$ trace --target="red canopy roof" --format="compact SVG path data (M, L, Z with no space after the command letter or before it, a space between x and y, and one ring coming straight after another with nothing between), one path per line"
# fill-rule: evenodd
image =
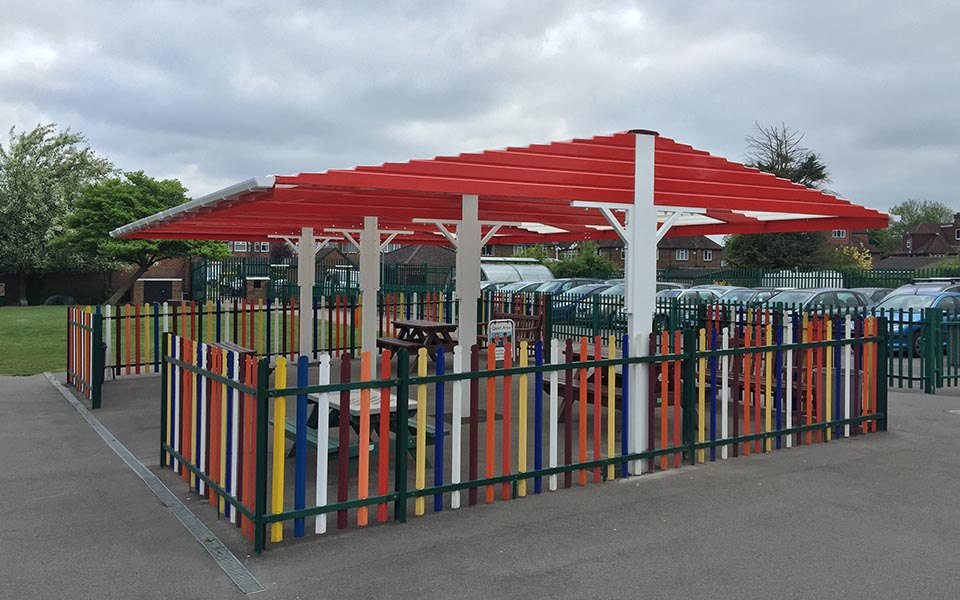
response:
M634 191L635 133L623 132L612 135L405 162L249 180L117 229L112 234L120 237L240 240L267 240L269 236L298 234L301 227L312 226L318 234L329 228L360 228L364 216L379 216L380 228L412 231L396 241L403 243L447 243L433 225L415 220L457 221L460 217L460 195L478 194L480 221L519 224L502 228L491 243L528 243L615 238L616 234L597 210L572 207L572 200L632 204ZM686 215L671 228L669 235L691 235L877 228L887 227L887 215L684 145L659 135L655 143L655 204L660 207L689 207L705 209L706 213Z

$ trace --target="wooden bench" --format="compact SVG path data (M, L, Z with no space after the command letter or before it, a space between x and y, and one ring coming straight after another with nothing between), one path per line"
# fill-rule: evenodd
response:
M383 349L389 349L394 355L401 349L406 349L410 354L415 355L421 346L419 343L392 337L379 337L377 340L377 347Z
M315 401L311 401L307 422L307 442L311 447L316 448L318 440L319 405ZM417 422L416 415L407 419L408 436L407 449L412 458L416 459L416 442ZM359 436L360 426L359 409L354 407L355 402L352 402L348 417L349 427ZM339 410L332 404L329 415L328 428L333 429L339 428ZM437 433L435 427L429 423L424 428L426 441L426 445L435 445ZM285 437L292 440L296 439L296 419L287 419L285 429ZM372 435L378 434L380 412L371 412L370 430ZM335 457L339 449L339 442L332 436L328 441L328 452ZM350 445L349 458L356 458L359 454L359 444ZM396 412L390 411L390 430L396 433ZM287 457L295 456L295 448L291 448ZM373 451L376 447L376 443L371 442L369 450ZM444 436L448 433L444 428Z
M292 440L296 440L296 423L295 419L287 419L285 426L285 438ZM316 448L318 444L318 429L307 427L306 435L307 443L311 448ZM328 441L328 456L336 458L339 452L339 442L331 437ZM356 458L359 454L359 444L353 444L349 446L349 458ZM369 450L371 451L375 450L375 443L370 443ZM292 450L289 456L293 456L294 452Z
M408 451L415 460L417 423L415 417L408 419ZM292 440L296 440L296 419L286 419L285 438ZM307 444L316 449L318 442L318 430L308 424L307 431ZM428 423L425 428L427 445L434 445L436 440L436 428ZM339 450L339 444L337 439L330 437L328 441L328 452L331 457L336 457ZM356 458L359 454L359 444L352 444L349 448L349 458ZM377 445L371 441L369 451L374 451ZM359 426L353 428L353 420L351 420L351 427L356 432ZM378 431L371 425L371 431L376 434ZM293 448L287 456L294 456Z
M519 342L526 341L531 344L538 340L543 339L544 333L544 316L542 312L534 315L504 312L495 310L492 314L492 320L512 320L514 323L514 337L513 342L515 347L519 347ZM484 333L477 336L478 343L485 344L489 343L489 337L485 330Z

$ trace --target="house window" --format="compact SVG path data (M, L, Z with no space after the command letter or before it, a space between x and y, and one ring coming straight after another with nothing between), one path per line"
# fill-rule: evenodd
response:
M248 248L248 243L244 241L237 241L233 243L233 250L236 252L247 252Z
M484 245L481 249L481 256L494 256L494 249L493 245Z
M847 236L847 231L845 230L839 229L837 230L833 230L832 233L832 237L835 239L845 239Z
M677 261L689 261L689 249L677 249L675 253L675 257Z
M703 252L703 261L706 262L711 262L713 259L713 251L706 248Z
M956 228L958 229L955 229L955 240L956 240L960 241L960 228Z
M527 247L524 245L519 245L519 244L513 246L513 255L515 256L520 255L524 253Z

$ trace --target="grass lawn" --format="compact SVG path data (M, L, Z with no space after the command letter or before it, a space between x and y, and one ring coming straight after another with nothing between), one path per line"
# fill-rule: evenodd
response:
M44 306L18 307L6 306L0 308L0 375L30 375L48 371L63 371L66 367L66 306Z

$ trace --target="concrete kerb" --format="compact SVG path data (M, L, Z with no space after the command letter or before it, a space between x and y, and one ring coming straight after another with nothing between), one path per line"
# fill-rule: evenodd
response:
M658 591L668 598L710 593L711 597L757 597L789 588L806 593L886 591L878 596L946 593L956 585L960 562L934 531L948 531L958 512L943 502L958 493L957 484L943 477L957 452L960 418L945 411L960 408L956 395L927 396L891 391L891 433L808 447L672 472L668 486L658 483L663 476L645 476L614 485L569 490L542 498L434 515L411 526L356 530L307 543L278 547L256 561L260 576L281 583L283 597L324 589L342 596L384 596L388 586L400 595L421 591L436 598L460 590L464 597L497 597L508 587L518 594L594 597ZM670 574L698 564L712 575L672 580ZM360 559L377 563L379 576L357 578L356 565ZM154 393L155 384L141 379L122 391L126 397L136 388ZM759 572L743 574L743 559L766 565ZM826 538L837 544L835 558L827 561L823 554ZM640 579L621 577L642 563L646 576ZM155 404L144 398L139 410L154 413ZM202 506L197 506L198 516L212 525ZM456 549L472 548L468 562ZM107 412L98 414L110 422L117 419ZM152 441L154 432L140 432Z
M158 499L162 506L170 510L197 541L213 558L217 564L245 595L265 590L261 584L211 530L191 511L178 498L160 479L141 462L78 400L49 372L44 374L53 387L68 401L79 414L103 440L144 483Z

